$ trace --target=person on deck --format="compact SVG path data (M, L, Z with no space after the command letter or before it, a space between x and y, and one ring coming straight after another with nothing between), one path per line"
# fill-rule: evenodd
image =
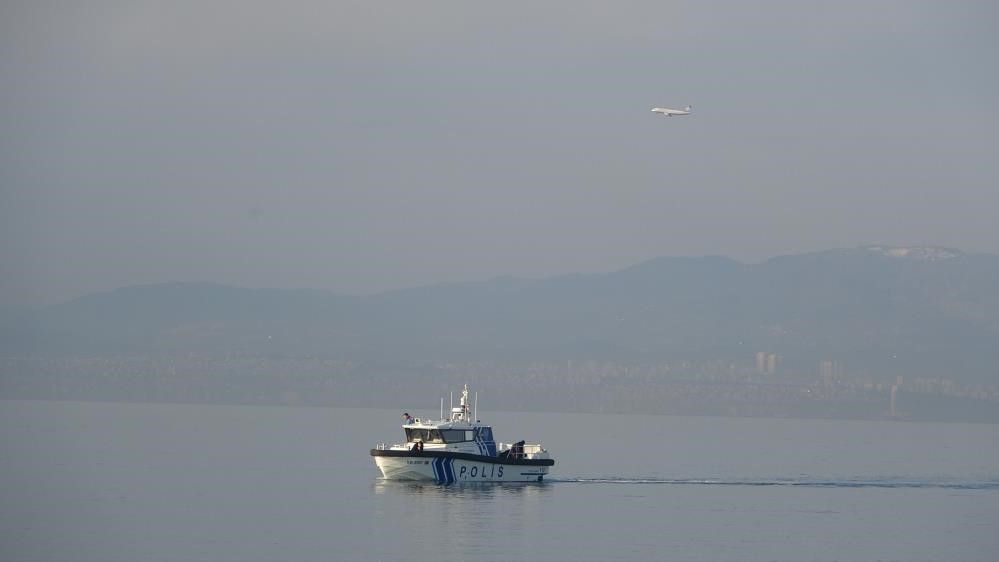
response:
M405 425L409 425L414 423L414 419L412 418L408 412L403 414L404 418L404 423Z

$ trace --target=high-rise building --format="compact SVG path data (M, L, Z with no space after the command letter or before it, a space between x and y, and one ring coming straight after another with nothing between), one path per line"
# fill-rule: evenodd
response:
M779 361L779 357L775 354L772 353L767 356L766 365L766 373L771 375L775 374Z
M842 363L838 361L828 360L821 360L819 363L819 374L820 376L826 384L831 384L833 380L842 378L844 374L844 367Z
M755 359L756 363L756 371L761 374L766 372L766 366L767 354L761 351L756 353Z
M825 383L830 384L832 380L834 371L834 362L830 360L823 360L819 362L819 372L820 376Z

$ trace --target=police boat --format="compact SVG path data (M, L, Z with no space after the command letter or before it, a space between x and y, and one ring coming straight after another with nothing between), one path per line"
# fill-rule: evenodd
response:
M555 461L539 443L527 443L523 440L507 444L494 442L492 427L480 422L473 413L469 400L469 386L465 383L458 406L452 406L449 417L445 417L441 400L441 420L424 420L407 417L403 425L407 442L388 445L380 442L370 453L385 479L434 481L440 484L471 482L541 482Z

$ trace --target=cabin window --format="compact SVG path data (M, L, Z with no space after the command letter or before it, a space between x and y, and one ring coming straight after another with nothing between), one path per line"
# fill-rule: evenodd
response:
M478 429L479 437L484 441L492 441L493 439L492 433L490 427L482 427Z
M430 430L418 428L406 428L405 430L407 438L407 442L421 441L426 442L431 442Z
M453 443L465 441L470 439L465 439L465 431L461 430L447 429L443 429L439 431L441 436L445 442L449 443Z
M427 443L443 443L444 441L439 430L435 429L411 428L406 428L405 431L406 432L407 442L421 441Z

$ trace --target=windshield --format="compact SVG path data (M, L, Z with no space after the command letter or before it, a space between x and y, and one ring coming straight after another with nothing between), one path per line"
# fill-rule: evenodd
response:
M445 442L441 438L440 432L436 429L406 428L405 431L406 432L407 442L414 442L419 441L433 443L441 443Z
M411 442L421 441L427 443L454 443L474 441L477 437L482 439L485 443L493 440L491 428L487 427L483 427L474 429L435 429L413 428L405 428L407 442Z

